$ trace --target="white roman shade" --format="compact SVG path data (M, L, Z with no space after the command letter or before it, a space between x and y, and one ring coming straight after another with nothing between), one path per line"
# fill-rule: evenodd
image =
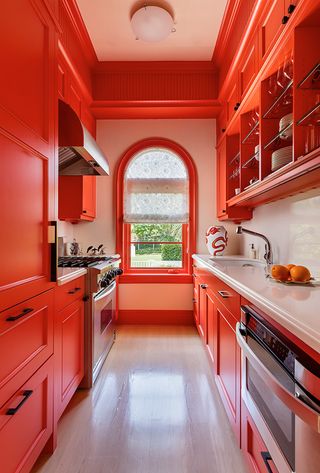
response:
M189 179L187 169L182 159L170 150L158 148L149 148L133 157L129 163L125 173L124 192L124 223L188 223L189 219Z

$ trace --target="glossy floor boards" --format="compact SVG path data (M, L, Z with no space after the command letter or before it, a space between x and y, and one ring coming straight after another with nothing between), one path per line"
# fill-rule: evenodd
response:
M121 326L118 330L116 342L110 353L95 385L91 391L77 391L60 422L58 432L58 447L51 457L42 455L32 473L182 473L248 473L213 382L205 352L194 327L134 326Z

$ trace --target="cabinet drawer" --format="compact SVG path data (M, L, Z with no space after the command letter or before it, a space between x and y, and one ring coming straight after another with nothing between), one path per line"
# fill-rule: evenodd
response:
M84 288L85 280L83 276L63 285L56 287L56 307L58 311L77 300L78 299L83 297L84 293Z
M213 287L210 287L215 296L219 301L221 303L229 310L236 319L236 320L240 320L240 295L226 284L217 278L215 278L215 283Z
M15 392L13 393L8 401L0 407L0 434L1 456L1 473L28 472L48 440L52 432L53 418L53 363L51 357L30 379Z
M242 450L247 460L250 471L250 473L268 473L272 470L272 473L278 473L278 472L264 443L248 411L244 402L242 402L241 409L241 444Z
M53 353L53 311L54 305L53 290L51 290L0 313L0 388L3 386L21 370L25 371L24 381Z

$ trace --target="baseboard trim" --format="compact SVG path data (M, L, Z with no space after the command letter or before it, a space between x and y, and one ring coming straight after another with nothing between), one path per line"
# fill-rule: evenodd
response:
M153 325L194 325L193 316L193 310L119 310L118 315L117 324L131 324L140 325L144 324Z

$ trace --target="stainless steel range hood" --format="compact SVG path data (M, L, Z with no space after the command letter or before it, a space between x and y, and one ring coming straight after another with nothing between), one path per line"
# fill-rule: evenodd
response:
M109 165L106 157L92 136L69 105L59 99L59 175L109 175Z

